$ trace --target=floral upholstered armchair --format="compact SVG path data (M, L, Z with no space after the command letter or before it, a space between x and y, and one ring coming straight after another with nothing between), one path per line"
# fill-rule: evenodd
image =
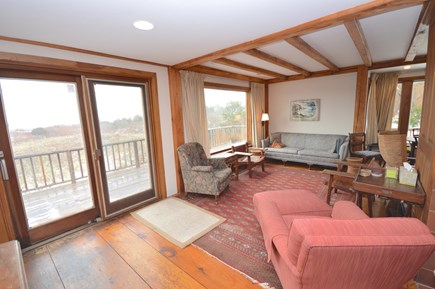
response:
M191 193L197 193L210 195L214 195L217 203L219 195L228 185L231 179L231 170L225 163L224 159L208 159L201 144L195 142L184 144L177 148L183 180L186 194Z

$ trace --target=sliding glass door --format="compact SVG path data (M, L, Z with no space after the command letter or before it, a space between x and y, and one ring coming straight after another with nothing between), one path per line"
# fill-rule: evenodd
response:
M90 80L89 87L93 106L94 124L96 132L98 149L96 153L99 159L105 206L107 215L127 208L154 197L155 193L152 169L152 158L150 154L149 119L148 121L146 85L142 84L121 83L97 81Z
M99 214L96 205L96 197L90 179L90 158L87 150L86 141L87 132L82 116L83 104L80 95L80 81L74 77L63 77L57 76L50 80L48 76L43 80L39 73L33 78L12 78L0 77L0 88L1 98L0 107L2 150L4 157L2 161L3 168L7 175L5 180L16 194L14 196L18 209L18 213L24 216L30 240L34 241L43 239L94 220Z

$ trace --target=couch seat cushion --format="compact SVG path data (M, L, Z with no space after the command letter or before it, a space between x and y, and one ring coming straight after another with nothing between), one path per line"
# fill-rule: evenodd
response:
M334 159L338 159L339 157L340 156L336 153L328 151L322 150L303 149L298 151L298 154L301 155L309 156L322 157Z
M349 220L368 219L369 218L355 203L348 201L338 201L333 205L332 216L330 216L334 219Z
M298 154L298 151L302 149L300 148L291 147L275 148L270 147L266 150L269 152L277 152L287 154Z
M324 218L331 219L330 214L326 211L321 211L317 213L320 215L313 215L313 212L297 214L295 216L294 214L290 215L282 215L283 220L289 229L291 229L292 224L295 219L299 219L316 218Z

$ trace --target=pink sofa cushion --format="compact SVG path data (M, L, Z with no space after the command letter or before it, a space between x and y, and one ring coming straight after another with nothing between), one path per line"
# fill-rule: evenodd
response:
M366 219L370 218L354 203L349 201L337 201L334 205L332 211L332 219L351 220Z
M268 191L258 193L254 195L254 207L256 207L260 204L267 201L275 203L278 209L278 214L283 215L289 214L320 215L331 216L332 208L322 200L314 193L308 190L300 189L289 189L291 190Z

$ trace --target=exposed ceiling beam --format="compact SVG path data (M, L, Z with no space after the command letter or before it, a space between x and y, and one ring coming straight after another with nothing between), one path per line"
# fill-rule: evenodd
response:
M355 45L365 65L366 66L370 67L372 65L372 61L370 51L368 47L367 42L365 37L361 26L358 20L354 19L352 20L344 23L345 26Z
M189 68L188 70L200 73L211 75L228 78L231 78L239 80L247 81L251 82L264 83L266 82L265 79L258 78L244 75L230 72L217 69L209 67L199 65Z
M244 51L244 53L268 62L285 68L296 72L302 74L306 76L310 75L310 72L304 69L286 61L277 57L271 55L259 50L255 49L251 49L251 50Z
M405 61L412 61L416 56L418 52L426 42L425 40L428 36L429 29L430 15L435 15L435 1L425 2L421 11L418 22L417 22L414 33L405 58Z
M417 64L426 63L427 59L426 55L421 55L423 56L416 56L413 60L409 62L405 62L405 60L403 59L398 59L385 61L373 63L371 67L369 67L370 70L377 69L393 67L413 64Z
M299 38L298 36L290 38L284 40L307 55L328 68L333 71L338 71L339 69L337 66L319 52L312 47L300 37Z
M415 5L417 5L425 2L428 0L376 0L348 9L331 14L293 27L268 35L246 42L210 53L175 65L174 68L179 69L184 69L233 54L256 48L288 38L303 35L327 28L342 24L353 19L362 18Z
M305 79L309 78L322 77L324 76L340 74L356 72L358 67L359 66L350 66L341 68L337 71L325 70L321 71L313 72L308 76L306 78L303 74L289 76L284 79L278 78L266 80L266 83L270 84L275 83ZM422 56L417 56L413 61L409 63L405 63L403 59L398 59L392 60L373 63L369 70L385 68L400 66L407 64L418 64L426 62L426 55Z
M278 78L286 78L287 76L283 74L253 66L239 62L229 59L225 58L221 58L213 61L213 62L225 65L244 70L265 75L267 75Z
M298 75L294 75L286 77L286 79L281 79L279 78L267 80L266 83L270 84L288 81L300 80L309 78L313 78L326 76L333 75L349 73L358 71L357 70L357 66L351 66L347 67L339 68L339 70L335 71L330 70L326 70L314 72L312 72L309 76L305 77L305 76L300 74Z

